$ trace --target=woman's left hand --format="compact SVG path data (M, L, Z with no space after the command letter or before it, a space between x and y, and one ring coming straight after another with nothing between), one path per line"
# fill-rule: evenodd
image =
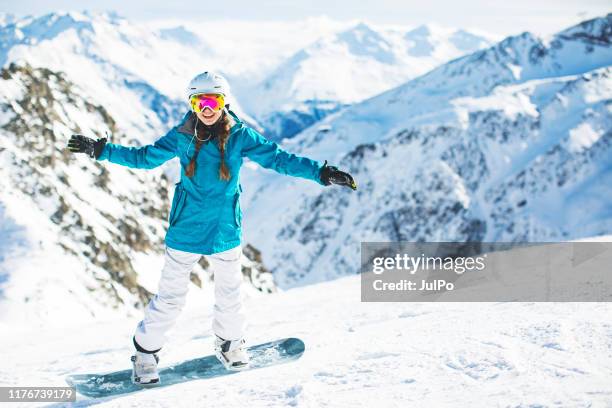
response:
M341 171L335 166L328 166L326 160L320 172L320 178L323 183L327 186L333 184L347 186L354 190L358 189L353 178L349 173Z

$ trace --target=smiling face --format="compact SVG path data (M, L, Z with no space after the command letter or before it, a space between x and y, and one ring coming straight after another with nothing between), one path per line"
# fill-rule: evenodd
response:
M215 112L211 109L207 107L201 112L196 113L196 114L200 121L202 121L205 125L209 126L215 124L222 114L222 110Z
M215 123L219 119L222 114L222 111L225 105L225 99L223 94L213 93L200 93L191 95L189 101L192 111L195 112L200 121L202 121L205 125L209 126Z

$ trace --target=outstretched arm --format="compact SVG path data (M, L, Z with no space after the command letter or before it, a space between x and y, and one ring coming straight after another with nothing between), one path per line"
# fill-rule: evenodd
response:
M301 157L283 150L275 143L268 140L258 132L251 128L245 127L242 135L242 155L256 162L263 167L271 169L282 174L309 179L324 185L320 177L320 172L323 166L320 162L305 157Z
M176 128L173 128L164 136L159 139L153 144L140 147L128 147L117 144L110 143L106 143L99 156L96 157L97 160L107 160L114 163L133 168L151 169L157 167L176 156L177 134Z
M68 144L70 151L77 153L85 153L98 160L107 160L111 162L133 168L140 168L149 169L154 168L160 165L176 156L177 131L175 127L165 135L153 144L140 147L128 147L116 144L106 142L106 138L98 139L97 141L81 135L73 135Z

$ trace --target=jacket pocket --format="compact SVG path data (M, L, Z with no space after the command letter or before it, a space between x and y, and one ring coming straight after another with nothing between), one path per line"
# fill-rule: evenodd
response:
M239 193L236 193L234 197L234 203L233 201L234 211L234 221L236 226L239 227L241 226L242 214L240 207L239 199L240 195Z
M175 224L182 209L185 200L186 194L182 187L181 182L177 182L175 186L175 190L171 208L169 216L169 225L171 226Z

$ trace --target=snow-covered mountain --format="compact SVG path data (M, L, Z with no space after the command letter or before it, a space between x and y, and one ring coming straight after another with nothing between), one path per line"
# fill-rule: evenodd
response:
M363 23L341 31L347 25L325 19L309 19L292 28L294 34L281 41L278 34L288 31L282 27L270 27L270 39L262 34L256 39L244 39L254 30L244 23L207 23L206 29L192 23L161 27L133 23L115 13L59 12L19 18L4 14L0 28L0 65L4 66L13 61L65 73L70 80L91 93L117 119L118 127L146 140L152 140L169 127L182 114L184 85L195 74L205 69L215 69L225 74L234 86L233 109L245 120L260 130L259 119L266 120L268 137L291 135L343 106L366 98L395 86L444 62L490 43L485 37L434 26L424 26L408 32L397 29L375 29ZM271 40L279 46L270 46Z
M126 145L138 145L139 141L119 130L116 119L86 90L66 79L66 75L42 68L10 64L0 72L0 318L4 323L26 321L34 325L60 322L67 317L78 320L114 316L139 315L142 307L155 292L163 264L163 240L166 230L172 182L161 167L150 171L134 170L107 163L101 164L84 155L67 152L66 145L72 133L80 133L101 137L107 132L112 134L112 141ZM271 275L261 263L261 253L248 244L244 249L243 271L254 292L272 292L276 289ZM204 257L191 275L192 284L197 287L213 278ZM165 165L179 167L176 158Z
M208 62L221 69L226 75L242 101L254 96L241 90L251 88L253 82L257 83L267 76L280 64L297 51L307 46L323 36L334 34L350 27L353 23L333 20L325 16L301 18L293 21L281 21L241 20L238 14L235 19L227 20L212 16L203 21L194 22L189 20L175 21L155 21L147 23L147 27L159 33L161 37L177 42L188 47L191 52L206 52Z
M0 66L6 66L9 62L27 63L34 67L41 67L64 73L68 79L78 85L94 98L96 103L104 106L117 122L118 128L143 141L152 141L166 132L182 115L185 109L183 92L188 80L204 69L216 69L212 54L204 44L197 47L179 42L168 32L159 32L143 25L135 24L114 13L58 12L34 17L24 17L0 27ZM254 121L241 110L239 102L234 98L232 108L248 121Z
M297 52L283 63L264 80L252 89L248 89L245 93L254 94L257 98L244 98L247 109L259 118L269 137L275 139L292 136L313 123L351 103L359 102L398 85L452 59L492 44L491 39L462 30L456 30L430 25L424 25L407 32L397 29L375 28L362 22L346 30L326 36Z
M280 278L281 285L290 286L329 279L359 271L359 242L394 240L461 241L469 240L514 241L560 240L612 233L612 47L612 14L574 26L546 39L527 33L508 38L493 46L452 61L398 87L328 117L285 143L285 149L320 160L326 159L353 174L360 189L356 192L338 188L313 188L305 182L254 171L249 176L260 187L248 195L245 229L248 239L261 242L265 261ZM283 202L283 214L274 220L268 216L269 209L278 207Z

